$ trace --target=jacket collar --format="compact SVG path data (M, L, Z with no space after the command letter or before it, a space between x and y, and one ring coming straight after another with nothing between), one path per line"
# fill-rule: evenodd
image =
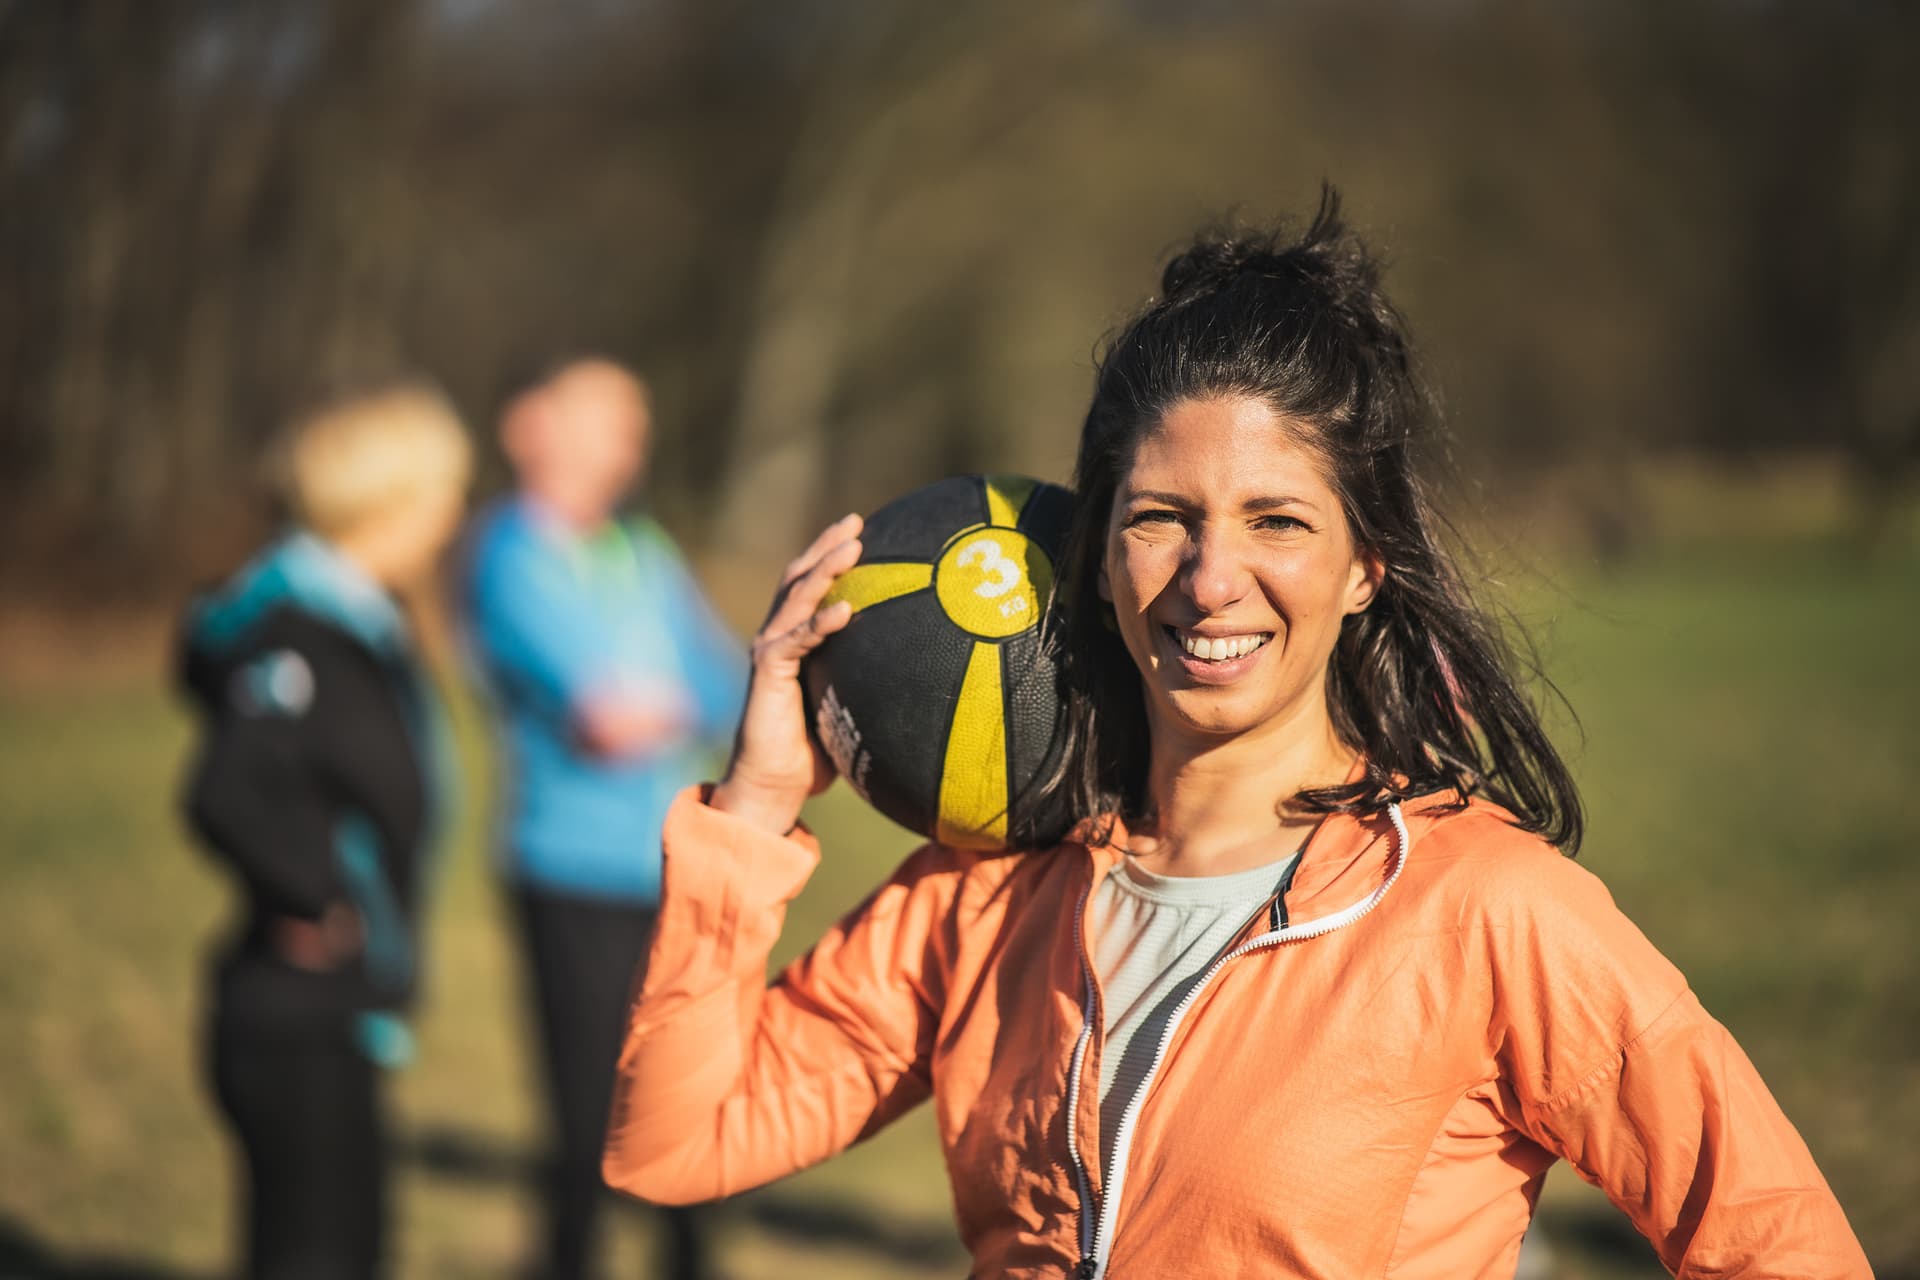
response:
M220 590L195 602L188 620L189 644L210 654L226 653L244 642L257 623L277 606L292 606L339 628L384 657L409 652L406 624L393 598L360 568L326 541L304 530L293 530L267 547Z
M1310 835L1286 892L1286 912L1291 921L1303 924L1345 909L1373 893L1393 872L1407 851L1396 851L1393 824L1385 812L1371 815L1329 814ZM1120 863L1129 832L1122 818L1083 819L1070 838L1087 851L1091 887ZM1409 823L1416 826L1415 814L1425 815L1452 802L1449 793L1411 799L1401 806ZM1107 839L1097 839L1106 828Z

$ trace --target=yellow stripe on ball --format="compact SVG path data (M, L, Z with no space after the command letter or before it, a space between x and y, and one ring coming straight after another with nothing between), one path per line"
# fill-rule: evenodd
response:
M983 642L974 644L958 699L943 761L936 840L958 847L995 848L1006 842L1008 807L1004 707L999 646Z
M1022 476L997 475L985 477L986 498L989 511L989 524L1011 528L1017 524L1019 516L1038 484L1035 480Z
M851 603L855 613L870 607L930 587L933 576L933 566L922 563L876 563L858 565L839 576L822 601L822 608L844 600Z

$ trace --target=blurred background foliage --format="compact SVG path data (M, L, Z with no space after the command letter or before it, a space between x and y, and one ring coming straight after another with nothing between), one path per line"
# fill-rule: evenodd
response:
M1562 728L1595 815L1586 859L1749 1048L1837 1186L1883 1276L1920 1276L1920 949L1910 924L1920 903L1920 686L1911 661L1920 597L1920 6L1861 0L1368 0L882 4L851 0L0 0L0 1027L0 1276L204 1277L226 1251L226 1152L194 1079L195 959L224 907L217 875L185 846L168 813L187 723L164 689L165 618L189 583L230 565L271 519L257 488L260 447L285 412L325 386L413 366L442 378L485 440L496 396L518 369L559 349L598 347L647 371L660 431L651 500L744 629L756 619L773 569L821 519L963 468L1066 475L1099 339L1155 284L1163 255L1201 222L1303 213L1327 177L1381 250L1449 411L1455 513L1494 547L1487 569L1581 719ZM478 712L448 672L474 786L436 927L422 1065L403 1082L402 1275L507 1275L525 1247L530 1116L517 1001L480 834L489 777ZM735 1276L951 1275L959 1269L938 1155L923 1116L843 1159L729 1208L725 1258ZM793 915L787 955L853 902L910 843L839 793L815 817L836 852ZM1557 1172L1542 1215L1552 1277L1644 1277L1652 1263L1610 1208ZM628 1225L619 1257L637 1271L645 1228Z
M0 5L0 248L0 510L10 578L172 579L232 550L260 441L292 403L330 382L405 363L433 371L482 425L505 378L558 346L599 346L641 362L655 381L664 430L655 500L683 537L718 550L777 556L826 513L868 505L926 476L983 465L1060 474L1070 461L1094 341L1154 285L1157 258L1203 220L1305 211L1323 175L1346 191L1355 219L1394 260L1393 282L1439 377L1469 472L1522 478L1568 463L1613 479L1572 489L1571 533L1607 544L1633 537L1637 496L1621 459L1692 451L1743 462L1817 450L1841 463L1871 532L1920 469L1920 9L1869 2L1412 0L1272 5L1234 0L887 5L845 0L507 3L503 0L8 0Z

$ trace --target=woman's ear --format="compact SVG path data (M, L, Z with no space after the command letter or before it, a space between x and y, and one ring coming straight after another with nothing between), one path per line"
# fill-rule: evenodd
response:
M1355 559L1351 570L1344 611L1348 616L1364 612L1373 600L1386 576L1387 566L1378 554L1369 550L1362 550Z
M1103 563L1098 570L1096 584L1097 592L1100 599L1110 605L1113 601L1112 589L1107 569Z

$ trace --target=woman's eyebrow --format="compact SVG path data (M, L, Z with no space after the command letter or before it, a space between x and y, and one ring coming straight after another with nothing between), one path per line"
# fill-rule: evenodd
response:
M1181 495L1163 491L1147 490L1128 490L1121 495L1123 503L1155 502L1176 508L1187 509L1194 505L1189 499Z
M1281 495L1283 496L1262 496L1247 499L1242 505L1242 510L1248 512L1269 511L1291 506L1296 506L1311 509L1317 509L1317 504L1306 498Z
M1265 512L1290 507L1299 507L1318 511L1318 505L1310 499L1288 495L1251 497L1243 501L1240 509L1247 513ZM1156 503L1183 510L1193 509L1198 505L1189 498L1175 493L1153 490L1128 490L1122 496L1122 503L1129 504L1147 502Z

